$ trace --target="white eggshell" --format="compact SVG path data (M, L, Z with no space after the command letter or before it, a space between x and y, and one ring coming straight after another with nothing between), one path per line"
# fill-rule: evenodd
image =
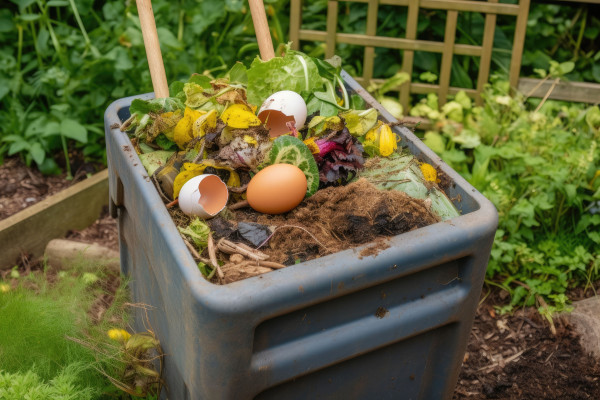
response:
M286 90L274 93L265 100L259 110L258 115L259 119L269 127L271 132L272 137L279 136L290 131L285 124L289 119L293 118L297 130L303 129L307 114L307 107L302 97L297 92Z
M196 216L207 219L217 215L224 208L227 203L229 193L226 185L217 175L211 174L203 174L190 179L181 188L178 199L178 203L181 210L187 215Z

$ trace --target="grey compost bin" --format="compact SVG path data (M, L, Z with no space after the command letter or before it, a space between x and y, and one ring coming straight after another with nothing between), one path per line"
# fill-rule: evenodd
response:
M391 247L374 256L358 257L366 245L223 286L211 284L203 278L125 133L120 132L118 125L129 117L129 106L134 97L150 99L152 94L121 99L111 104L105 113L111 208L118 221L122 273L130 276L133 301L151 305L147 318L163 347L165 388L161 397L175 400L196 399L448 399L452 397L475 313L497 224L497 213L493 205L429 149L408 128L395 127L402 141L420 160L430 163L444 171L455 183L448 192L461 212L461 216L391 238ZM348 75L344 75L347 86L379 110L384 120L393 122L394 118ZM140 310L135 319L135 327L144 331L144 315Z

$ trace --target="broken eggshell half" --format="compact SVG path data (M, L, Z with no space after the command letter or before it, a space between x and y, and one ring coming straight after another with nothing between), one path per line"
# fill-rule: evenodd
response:
M271 137L278 137L291 131L286 124L293 121L297 130L302 129L306 120L307 114L307 107L305 101L298 93L289 90L285 90L274 93L265 100L261 106L258 113L258 117L266 126L269 129Z
M226 185L217 175L211 174L204 174L192 178L183 185L180 191L178 198L179 207L186 215L195 216L206 219L213 217L223 210L228 200L229 193Z

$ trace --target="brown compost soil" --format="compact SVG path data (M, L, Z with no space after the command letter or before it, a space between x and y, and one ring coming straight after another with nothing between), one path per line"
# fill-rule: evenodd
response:
M359 253L360 258L377 255L380 251L389 247L388 239L393 236L438 222L438 218L428 209L424 201L412 198L401 192L393 191L381 191L365 179L361 179L342 187L331 187L320 190L314 195L306 199L292 211L279 215L270 215L258 213L249 208L242 209L226 214L230 220L220 217L208 221L217 241L222 238L236 242L244 242L236 230L236 224L243 222L255 223L269 227L272 233L259 250L269 256L268 261L282 264L287 266L313 259L371 242L373 243ZM213 283L228 283L271 271L263 266L249 264L222 253L217 253L218 258L224 263L224 279L213 278ZM176 225L187 225L188 219L174 208L171 212ZM209 258L208 250L204 250L203 256Z
M548 322L543 319L535 308L531 307L520 309L510 315L497 315L493 305L506 303L502 292L496 289L491 289L492 294L478 307L453 400L472 399L550 399L559 400L600 399L600 361L584 351L573 328L560 318L555 318L556 336L551 332ZM576 289L568 296L574 300L580 298L580 289Z
M292 264L299 260L304 261L330 254L376 240L390 237L438 222L438 220L425 205L424 201L412 198L401 192L393 191L381 191L363 178L346 186L325 188L305 200L296 208L290 212L282 215L266 215L247 210L235 212L236 221L249 221L275 227L275 232L263 250L273 261L286 264ZM386 247L374 246L381 249Z

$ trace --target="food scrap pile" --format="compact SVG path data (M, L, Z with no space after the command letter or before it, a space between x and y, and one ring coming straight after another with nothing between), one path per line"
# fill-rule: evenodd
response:
M386 247L388 237L457 216L458 212L438 185L437 170L398 148L399 139L391 127L380 120L376 108L366 108L362 97L347 92L341 77L341 60L337 57L323 61L283 46L276 52L281 55L268 61L255 60L248 69L239 62L221 78L195 74L186 82L173 82L170 87L170 97L145 101L136 98L130 106L131 116L120 128L129 133L132 143L204 276L212 282L224 284L267 272L365 243L376 243L360 255L369 256Z

